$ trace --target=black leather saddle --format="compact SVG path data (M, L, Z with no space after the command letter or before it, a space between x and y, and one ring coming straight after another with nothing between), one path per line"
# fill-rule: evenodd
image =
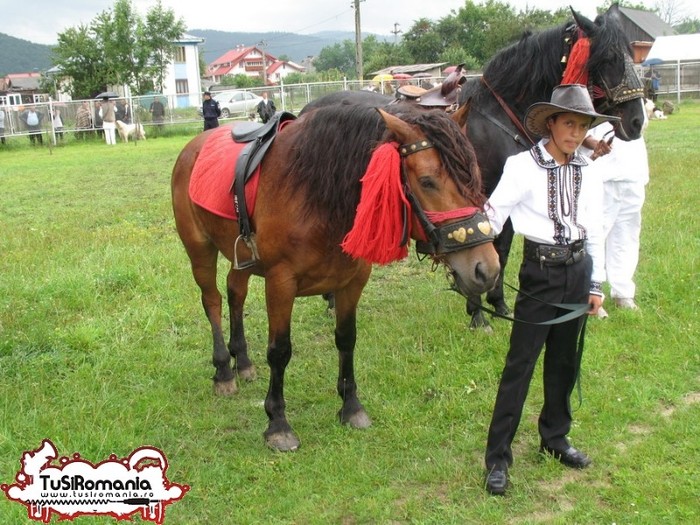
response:
M238 143L246 143L237 160L235 168L235 175L233 184L234 204L238 217L241 234L244 238L248 238L251 233L250 222L246 206L244 188L247 181L252 175L261 162L283 123L297 118L294 114L287 112L278 112L265 124L249 122L241 123L232 129L232 139Z

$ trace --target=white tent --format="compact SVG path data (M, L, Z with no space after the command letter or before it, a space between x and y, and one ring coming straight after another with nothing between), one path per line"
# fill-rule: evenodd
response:
M668 36L660 36L656 38L645 60L642 65L651 65L666 62L676 62L678 94L678 101L680 104L680 63L683 61L700 61L700 33L688 34Z
M656 38L649 52L645 61L670 62L689 61L700 61L700 32L693 34L688 34L669 36L660 36Z

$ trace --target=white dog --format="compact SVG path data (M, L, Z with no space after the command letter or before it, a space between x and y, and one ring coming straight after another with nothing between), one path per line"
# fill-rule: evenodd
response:
M645 99L645 108L649 120L656 119L665 119L667 118L663 111L655 105L653 101L649 99Z
M116 120L116 127L118 131L120 137L124 142L128 142L130 136L131 137L137 139L146 140L145 130L141 124L127 124L120 120Z

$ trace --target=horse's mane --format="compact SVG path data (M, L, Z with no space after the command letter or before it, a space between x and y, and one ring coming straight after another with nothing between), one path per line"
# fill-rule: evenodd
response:
M562 25L535 33L528 31L521 36L520 40L499 51L484 67L483 77L490 85L510 106L515 112L522 116L531 102L549 100L553 88L560 83L565 65L561 60L567 49L564 39L566 31L575 22L571 20ZM622 54L625 50L631 55L631 48L622 30L613 16L598 15L595 21L595 32L591 37L590 55L587 65L589 71L594 75L612 62L623 64ZM472 84L471 92L476 96L474 100L478 105L481 96L490 97L485 90L476 88L477 84Z
M633 52L629 40L621 28L616 17L614 16L599 15L595 20L597 28L595 37L592 41L591 50L591 54L587 64L589 71L597 71L612 60L620 63L624 60L623 55L625 51L627 55L632 56Z
M346 233L352 226L360 196L361 186L360 182L375 147L381 143L391 139L379 114L375 108L360 104L337 104L323 107L306 114L302 122L287 175L286 184L288 191L303 194L306 200L308 219L315 217L321 227L326 229L329 238ZM479 205L483 204L484 198L481 191L481 180L473 149L466 137L444 112L418 109L411 106L398 104L384 108L388 112L395 114L408 123L419 127L434 145L447 172L453 175L461 192Z
M499 51L484 67L483 76L492 88L519 113L524 111L532 100L548 100L553 87L558 84L561 78L563 67L560 61L564 50L564 33L568 24L534 33L528 31L523 34L520 40Z

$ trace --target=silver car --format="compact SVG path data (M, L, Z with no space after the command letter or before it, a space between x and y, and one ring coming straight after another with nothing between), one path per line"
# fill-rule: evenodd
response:
M234 116L247 116L251 113L254 113L259 102L263 100L262 97L248 91L234 90L236 91L228 91L212 94L212 98L219 103L221 110L221 118L227 118Z

